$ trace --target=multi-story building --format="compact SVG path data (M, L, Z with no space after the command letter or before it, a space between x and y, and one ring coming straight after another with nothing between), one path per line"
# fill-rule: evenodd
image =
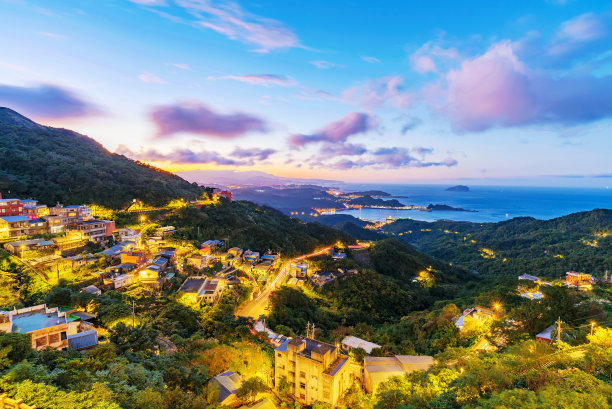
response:
M275 384L279 385L282 378L286 379L290 386L291 393L301 404L310 405L318 401L329 404L334 407L346 389L350 387L352 381L350 371L349 357L339 353L338 349L332 345L309 338L303 337L297 337L292 340L285 342L275 349Z
M40 218L49 214L49 208L45 205L40 205L36 200L29 199L25 200L20 200L23 207L23 215L31 219L36 219Z
M97 333L89 323L81 322L75 317L68 317L66 312L62 312L57 308L49 308L44 304L5 312L0 312L0 331L10 333L14 332L27 334L31 335L32 348L39 350L48 347L55 349L66 349L70 346L80 350L84 345L84 341L89 342L91 347L97 344ZM70 338L78 339L76 343L71 345ZM83 336L87 336L88 340L83 340Z
M3 199L0 193L0 217L5 216L18 216L23 214L23 206L20 200L12 198L10 199Z
M48 232L54 234L59 233L63 233L68 223L68 219L66 216L56 215L47 215L42 217L47 223Z
M96 242L101 242L107 237L111 236L114 229L114 222L103 220L86 220L71 224L66 228L66 232L70 234L80 235L84 239Z
M82 205L72 205L64 207L59 204L55 206L48 209L50 215L60 216L65 218L72 222L77 221L88 220L92 218L91 211L89 207Z
M20 215L18 216L0 216L0 238L9 238L27 236L29 232L30 220L25 216Z

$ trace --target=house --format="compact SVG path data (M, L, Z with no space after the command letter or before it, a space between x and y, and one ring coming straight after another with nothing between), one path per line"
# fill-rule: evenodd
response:
M213 192L213 198L217 199L220 198L224 198L230 201L231 203L233 200L233 196L231 192L227 190L225 190L215 189Z
M133 284L136 280L134 272L136 265L132 263L123 263L118 265L107 268L105 272L97 272L100 281L100 285L108 289L119 289Z
M89 207L82 205L72 205L64 207L58 204L58 205L48 208L49 214L55 216L59 216L66 219L71 223L75 223L81 221L92 219L91 210Z
M551 343L555 338L556 340L556 334L554 334L555 330L555 325L551 325L536 335L536 340Z
M273 263L275 263L280 257L280 253L276 252L273 252L269 250L262 256L261 255L261 260L266 261Z
M30 219L28 223L28 227L27 234L29 236L42 235L48 233L48 226L46 220L39 218L34 219Z
M395 376L402 376L412 372L429 369L435 362L433 357L429 356L396 356L392 357L364 357L364 385L368 393L375 393L379 385L389 379Z
M366 351L367 355L371 353L373 349L377 348L381 348L381 346L365 340L352 336L346 336L341 342L341 344L347 352L355 348L360 348Z
M543 298L543 294L540 292L532 292L527 291L525 292L520 293L520 294L521 297L526 298L533 300L539 300Z
M337 253L335 252L332 254L332 258L335 260L346 259L346 257L347 257L345 253L341 252Z
M80 292L84 292L95 295L101 295L101 290L97 287L93 285L91 285L80 289Z
M212 386L219 389L219 395L217 401L217 403L223 406L231 405L237 400L236 394L241 386L242 384L242 379L240 375L232 371L227 371L213 377L210 381Z
M215 279L210 279L205 282L198 295L200 299L209 304L212 304L216 302L222 294L223 288L221 280Z
M165 271L168 266L169 266L170 262L170 261L167 257L160 256L155 259L152 263L152 265L157 267L159 271Z
M83 220L85 221L80 221L70 224L66 228L66 232L81 237L82 239L94 242L101 242L111 235L115 225L114 221L100 220Z
M213 264L216 260L214 256L208 255L193 255L195 256L188 257L185 264L195 267L196 269L201 270Z
M210 249L211 252L224 246L224 242L217 240L208 240L206 241L201 243L200 248L202 249L206 248Z
M79 351L85 350L93 348L98 345L98 339L97 332L94 328L89 330L85 331L74 334L68 335L68 344L70 348Z
M28 199L29 200L22 200L21 202L23 206L23 215L31 219L36 219L40 218L49 214L49 208L45 205L39 205L36 200L32 200Z
M577 287L582 290L591 290L592 288L593 279L591 275L572 271L566 273L566 285L572 287Z
M41 219L45 220L47 224L48 233L55 234L64 232L67 224L68 224L68 219L59 215L46 215L41 217Z
M120 253L121 263L131 263L136 265L141 266L147 263L148 259L149 253L142 251L124 251Z
M269 261L263 261L259 263L258 263L253 266L252 267L252 272L257 275L260 276L265 276L269 274L273 267L273 264Z
M48 249L54 246L54 242L42 239L32 239L28 240L15 241L4 244L4 247L6 250L15 255L21 255L23 251L39 250L43 250Z
M23 215L23 206L20 200L12 198L8 199L3 199L0 193L0 217L9 216L18 216Z
M95 330L91 324L85 322L81 323L79 317L69 315L67 312L63 312L58 308L49 308L44 304L36 306L4 312L0 312L0 331L11 333L22 333L31 335L32 348L39 350L44 348L61 349L67 349L69 346L69 336L77 334L86 331Z
M118 229L113 232L113 236L116 242L131 241L135 243L137 247L141 247L142 241L141 234L139 230L124 228Z
M181 286L177 292L187 301L193 304L198 304L201 300L200 293L202 290L206 281L208 280L208 276L193 276L186 279Z
M123 252L129 252L135 248L135 242L123 242L112 246L107 249L100 252L99 254L109 258L114 257L120 257Z
M222 262L232 263L238 260L239 260L243 253L243 249L236 247L234 247L229 249L227 253L222 257Z
M172 234L176 233L176 227L172 226L165 226L157 229L155 229L155 235L161 237L162 239L167 237L171 235Z
M283 376L290 385L290 392L301 405L310 405L316 402L322 402L334 407L342 395L350 386L352 381L350 369L349 357L340 353L335 346L308 337L297 337L285 342L275 349L275 383L278 385Z
M0 216L0 238L9 238L27 236L29 231L29 220L26 216L20 215L14 216Z
M309 264L305 262L301 262L294 264L291 266L291 270L290 272L291 276L301 279L306 279L308 276L308 270Z
M532 275L526 274L522 274L524 275L518 276L518 280L527 280L535 282L539 282L541 280L537 277Z
M243 253L243 259L245 262L254 263L259 259L260 255L260 253L258 252L254 252L250 250L248 250Z

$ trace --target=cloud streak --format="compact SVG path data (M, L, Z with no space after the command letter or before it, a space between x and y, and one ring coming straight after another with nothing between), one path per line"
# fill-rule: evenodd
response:
M403 86L404 79L400 76L390 76L368 81L362 84L348 88L343 93L343 100L346 102L372 108L377 108L387 104L400 108L407 108L412 102L412 98L408 91Z
M298 85L298 82L294 79L290 77L281 75L269 74L260 74L256 75L245 75L239 76L235 75L231 75L216 77L208 77L208 79L213 80L233 80L250 84L257 85L266 86L264 87L278 86L289 87Z
M279 21L254 14L246 11L237 2L210 0L176 0L177 4L185 9L199 20L195 24L200 27L212 30L230 39L257 47L254 51L260 53L267 53L274 50L294 48L305 48L300 43L295 33L288 27Z
M4 85L0 84L0 105L15 109L27 115L40 119L57 119L87 117L101 114L103 112L94 105L86 101L67 89L56 85L46 84L37 85L29 87L23 86Z
M152 148L134 151L124 145L119 145L116 150L115 153L137 160L147 162L159 162L175 164L206 164L239 166L248 164L246 162L237 160L219 155L217 152L203 151L196 152L189 149L177 149L164 153Z
M157 128L158 137L169 137L181 133L187 133L217 138L228 139L239 137L251 132L263 132L267 130L267 125L263 120L255 116L240 112L225 114L215 112L202 103L195 101L187 101L176 104L156 106L150 111L150 117Z
M312 134L294 134L289 137L289 145L294 148L298 148L310 144L320 142L338 143L345 142L349 137L354 135L368 132L378 127L378 121L374 116L364 113L351 112L344 117L327 125L319 131Z

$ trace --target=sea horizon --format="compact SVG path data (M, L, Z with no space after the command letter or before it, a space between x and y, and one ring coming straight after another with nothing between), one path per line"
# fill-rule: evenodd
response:
M400 202L406 205L426 206L430 204L442 204L474 211L436 211L385 209L354 209L337 212L343 214L349 214L364 220L382 221L388 218L408 218L425 221L447 220L477 222L497 222L519 217L531 217L542 220L552 219L574 213L601 208L612 208L612 190L608 188L580 187L557 187L468 185L470 192L446 191L450 184L370 184L346 183L342 188L347 191L381 190L397 197Z

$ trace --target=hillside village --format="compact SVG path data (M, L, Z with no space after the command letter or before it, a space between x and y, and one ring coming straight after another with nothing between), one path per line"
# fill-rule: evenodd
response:
M73 294L63 301L74 305L56 305L63 298L46 297L45 303L0 312L0 331L29 335L32 349L38 351L50 349L79 351L84 355L109 342L117 342L117 331L136 329L142 313L142 303L153 305L168 298L188 309L199 311L216 311L231 305L232 314L245 325L249 332L273 357L268 372L248 378L250 371L227 370L215 374L201 387L219 391L210 403L227 406L276 408L292 401L297 405L328 405L333 408L346 400L356 388L374 396L396 377L434 368L445 359L425 354L394 353L386 346L372 342L372 334L336 335L333 343L322 333L314 319L305 328L306 332L299 335L285 322L278 322L278 298L274 291L294 291L321 296L368 276L362 267L370 263L379 245L369 242L343 244L338 241L308 254L285 256L280 249L245 249L232 245L230 238L218 236L194 243L177 238L178 227L156 223L163 219L159 208L148 210L139 206L126 223L111 212L105 212L106 219L94 216L95 210L85 205L45 206L32 199L0 199L0 236L5 252L53 286L71 284L81 295ZM484 305L474 304L461 312L452 304L444 308L460 339L464 338L472 353L496 351L512 341L508 334L497 327L517 325L500 300ZM563 287L586 293L610 284L608 277L598 280L590 275L570 271L564 280L544 280L529 274L520 275L513 294L531 302L546 301L546 289ZM124 313L111 321L98 315L92 303L119 292L133 300ZM546 327L532 339L551 345L558 341L558 335L573 336L571 323L541 322L537 327ZM176 206L204 210L211 206L227 206L233 200L230 191L216 191L210 198ZM405 280L425 292L441 278L439 271L430 266ZM176 339L160 334L151 339L154 353L172 355L180 348ZM593 323L590 329L599 331L603 328ZM252 388L251 395L245 395L247 387ZM136 299L140 305L136 314Z

